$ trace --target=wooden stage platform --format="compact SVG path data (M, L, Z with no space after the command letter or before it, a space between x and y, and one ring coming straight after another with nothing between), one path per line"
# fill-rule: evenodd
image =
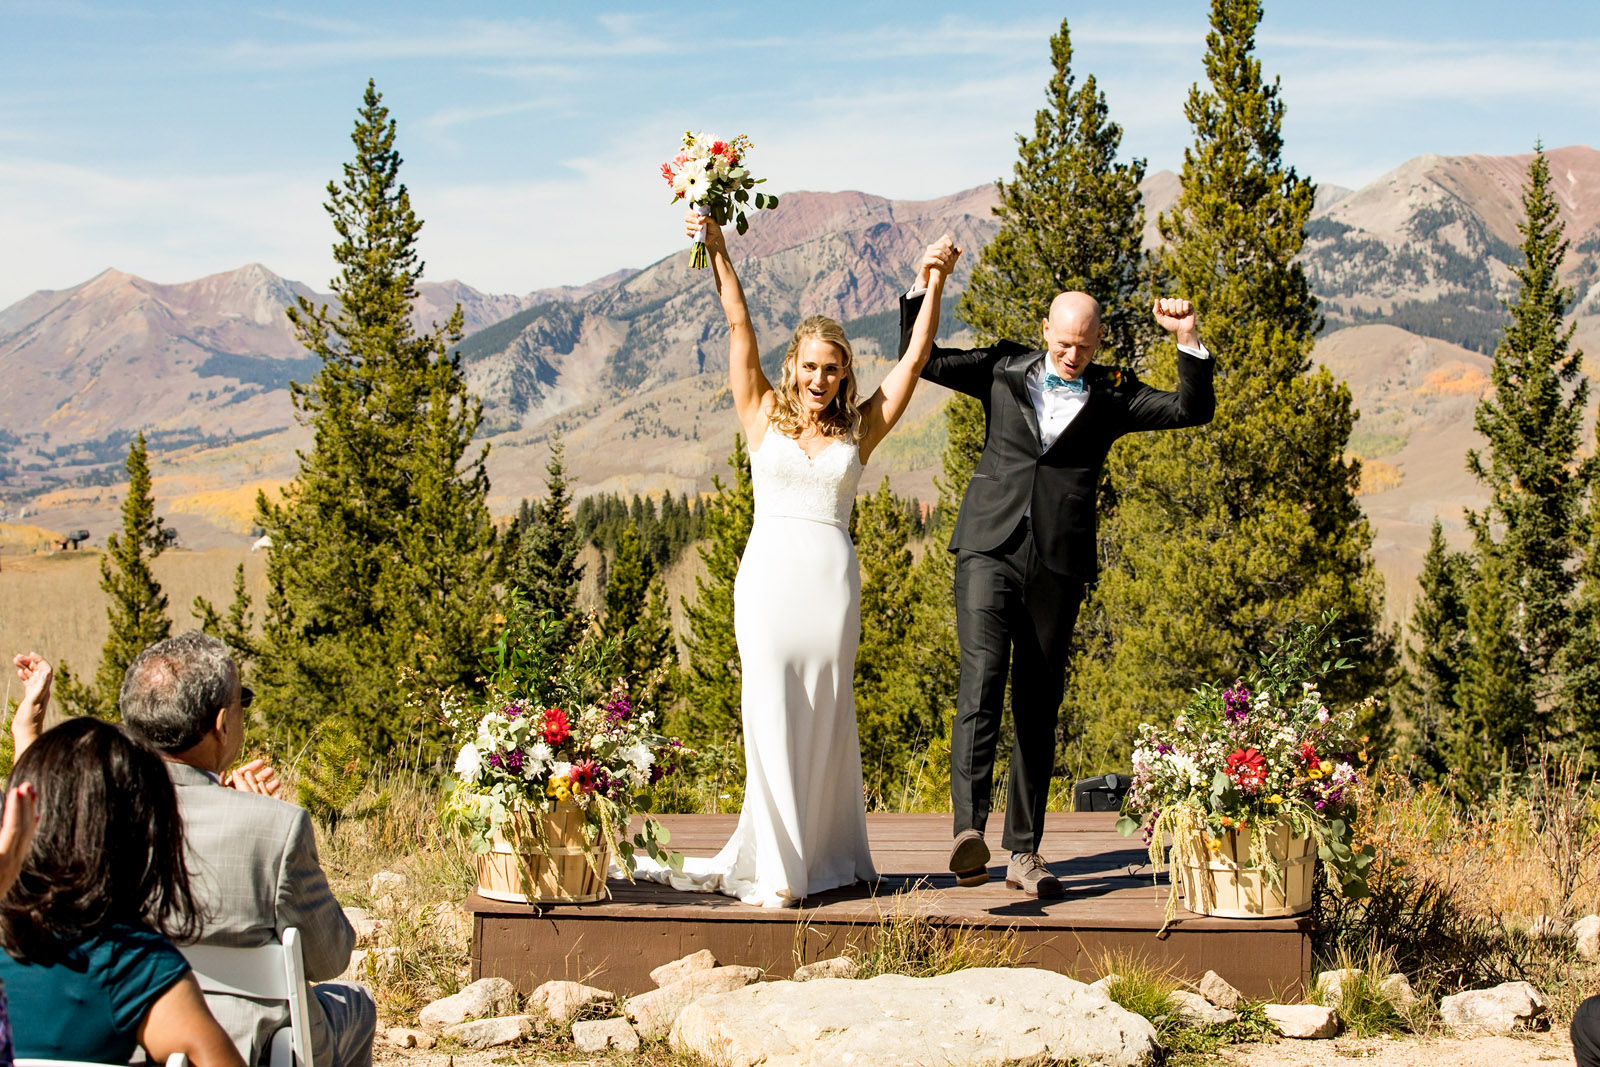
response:
M1155 888L1142 842L1116 834L1114 814L1049 814L1042 853L1067 890L1064 899L1041 902L1004 887L1003 814L990 818L991 881L982 887L958 888L946 868L950 836L950 815L869 814L869 836L881 879L876 886L834 890L806 900L799 909L760 909L719 895L676 892L662 885L611 880L613 900L589 904L534 907L469 896L464 907L473 914L472 979L501 975L525 993L549 978L580 980L629 995L652 988L650 969L706 947L721 963L760 966L774 977L789 977L797 965L840 954L849 944L860 944L883 915L897 906L913 908L934 921L997 934L1012 929L1025 951L1024 963L1092 980L1103 952L1130 952L1195 980L1213 969L1249 996L1294 996L1306 986L1312 959L1308 918L1233 920L1196 917L1181 909L1164 936L1158 936L1167 892L1165 875ZM713 855L732 833L737 815L663 816L673 848L691 855Z

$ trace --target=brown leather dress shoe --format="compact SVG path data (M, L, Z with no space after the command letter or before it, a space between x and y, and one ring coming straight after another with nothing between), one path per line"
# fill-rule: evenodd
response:
M1059 879L1049 873L1047 866L1039 854L1031 852L1018 855L1009 861L1006 873L1007 888L1018 889L1030 895L1042 898L1057 898L1063 896L1063 888Z
M990 851L985 842L982 833L974 829L967 829L958 834L953 842L949 859L949 869L956 874L956 883L960 886L973 886L985 884L989 879L987 867L990 857Z

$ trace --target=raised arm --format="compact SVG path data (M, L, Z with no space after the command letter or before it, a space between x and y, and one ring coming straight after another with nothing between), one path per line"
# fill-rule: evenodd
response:
M863 407L864 431L859 447L863 463L902 416L909 404L917 382L926 367L938 329L940 307L945 280L960 251L948 237L929 250L918 281L926 289L907 343L899 360Z
M685 215L686 232L693 237L703 224L705 228L705 242L715 283L730 330L729 383L735 410L751 449L759 447L765 428L765 409L773 388L760 367L758 348L741 284L731 262L722 232L715 220L691 211Z
M36 652L15 655L12 662L23 685L23 695L16 708L10 727L14 744L14 758L19 757L43 732L45 718L52 690L53 668Z

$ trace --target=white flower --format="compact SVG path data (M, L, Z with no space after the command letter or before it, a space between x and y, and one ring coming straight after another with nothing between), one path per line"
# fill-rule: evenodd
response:
M527 779L532 779L538 775L549 761L552 754L548 745L540 740L529 747L523 749L523 776Z
M551 764L550 771L552 778L570 778L572 767L571 762L557 761Z
M455 763L454 768L455 773L471 778L477 776L481 767L481 759L478 747L469 741L461 750Z
M1330 711L1324 706L1320 706L1316 714L1317 720L1321 723L1327 723L1330 718Z
M674 190L680 192L692 203L700 202L709 190L710 178L705 161L692 160L684 165L674 183Z
M654 761L653 756L648 746L641 741L620 751L618 755L632 766L642 776L647 774Z

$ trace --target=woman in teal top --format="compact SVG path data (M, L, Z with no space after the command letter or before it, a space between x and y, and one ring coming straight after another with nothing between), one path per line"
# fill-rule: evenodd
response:
M10 891L0 901L0 980L4 981L16 1056L126 1064L138 1045L158 1064L173 1053L184 1052L195 1067L244 1067L242 1058L207 1009L196 979L172 941L193 938L199 921L183 853L182 830L171 781L158 754L108 723L77 717L31 739L13 723L18 755L11 782L31 783L39 798L40 818L34 842Z

